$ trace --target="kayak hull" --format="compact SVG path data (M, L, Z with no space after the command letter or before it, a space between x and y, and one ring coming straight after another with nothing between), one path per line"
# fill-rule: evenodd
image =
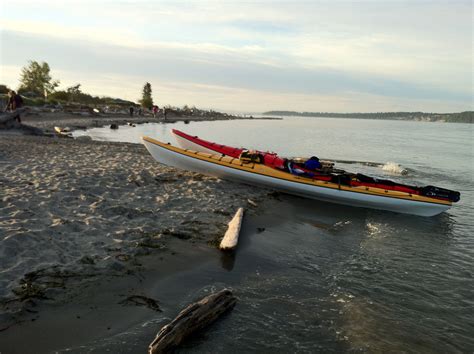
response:
M246 164L237 159L225 156L187 150L172 146L144 136L141 140L154 159L163 164L220 178L264 187L299 196L338 204L397 212L422 216L431 216L436 215L450 208L452 203L419 196L412 196L405 193L381 190L376 188L354 187L343 186L328 182L318 181L307 178L296 176L261 165L252 163Z

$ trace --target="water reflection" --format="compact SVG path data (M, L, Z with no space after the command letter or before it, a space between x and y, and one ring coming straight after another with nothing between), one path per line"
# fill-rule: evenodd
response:
M236 251L228 251L224 252L221 252L220 259L221 264L222 268L223 268L228 271L232 271L235 265Z

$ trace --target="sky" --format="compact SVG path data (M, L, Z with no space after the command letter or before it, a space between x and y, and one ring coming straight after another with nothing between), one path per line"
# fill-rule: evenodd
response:
M422 111L429 112L457 112L473 109L473 6L471 1L402 0L346 1L342 0L314 1L119 1L85 1L0 0L0 83L17 89L21 70L31 60L50 64L52 77L60 80L59 90L80 83L83 91L95 95L117 97L137 101L146 82L151 82L155 104L179 106L187 105L230 112L260 112L271 110L338 112Z

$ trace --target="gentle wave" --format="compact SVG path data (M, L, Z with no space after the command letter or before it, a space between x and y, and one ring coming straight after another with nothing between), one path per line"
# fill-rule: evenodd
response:
M387 162L382 166L382 170L393 174L406 175L408 174L408 169L407 169L403 167L398 163L394 162Z

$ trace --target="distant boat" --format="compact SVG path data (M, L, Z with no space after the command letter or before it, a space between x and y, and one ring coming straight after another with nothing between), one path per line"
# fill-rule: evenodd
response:
M357 186L346 185L330 180L321 180L304 176L300 176L253 161L244 161L238 158L224 155L214 151L210 153L184 149L147 137L142 137L143 143L155 160L166 165L204 174L254 185L262 186L291 194L328 202L358 207L377 209L422 216L431 216L436 215L452 207L452 201L445 198L439 198L399 191L361 185Z

